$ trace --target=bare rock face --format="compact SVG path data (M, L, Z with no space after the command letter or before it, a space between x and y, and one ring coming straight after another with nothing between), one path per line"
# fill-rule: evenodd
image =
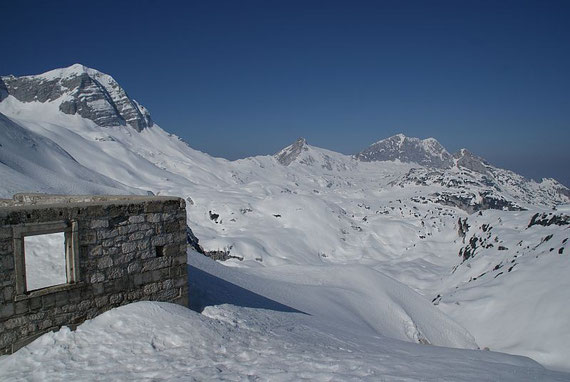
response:
M8 96L8 91L2 77L0 77L0 102Z
M59 110L66 114L78 114L84 118L89 119L103 127L120 126L129 126L138 131L153 125L149 112L130 97L111 76L78 64L66 68L58 69L35 76L24 76L20 77L10 76L0 77L0 102L10 95L22 102L60 102Z
M422 139L407 137L402 134L398 134L375 143L361 152L355 155L356 159L366 162L381 161L390 161L399 160L407 163L412 162L426 167L439 168L451 168L454 164L453 157L438 141L433 138Z
M305 138L298 138L293 144L283 149L279 152L275 154L275 156L279 163L285 166L287 166L293 162L297 158L298 158L301 153L308 150Z
M466 168L481 174L489 174L489 164L482 158L473 154L466 149L462 149L453 155L454 158L457 159L457 166L460 167Z

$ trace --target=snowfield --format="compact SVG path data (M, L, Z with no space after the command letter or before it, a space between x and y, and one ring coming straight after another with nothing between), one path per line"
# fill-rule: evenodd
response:
M0 379L5 380L140 380L215 380L328 381L332 380L355 381L568 381L568 374L549 371L530 359L480 350L464 350L408 343L378 335L371 327L347 325L346 317L331 315L328 309L335 299L321 300L306 296L302 300L314 303L309 314L263 296L268 280L261 277L252 277L241 269L227 268L198 254L189 253L191 287L195 303L201 304L201 314L173 304L153 302L140 302L114 309L82 324L74 333L66 328L47 334L11 356L0 358ZM291 301L307 290L295 282L280 282L275 286L269 281L269 295ZM359 312L348 309L346 313L358 316ZM233 300L234 304L222 303L227 299ZM239 284L246 284L250 289L242 288ZM232 279L232 284L220 277Z
M552 369L570 373L569 239L570 235L570 190L554 180L530 181L510 171L493 167L465 150L452 156L433 139L419 140L399 135L376 143L365 153L368 161L312 146L301 138L274 156L259 156L230 162L201 153L154 124L139 131L129 125L100 127L92 120L60 111L60 104L78 97L80 90L46 102L23 102L8 94L0 103L0 196L9 198L17 192L136 194L176 195L185 199L189 226L205 251L222 251L233 257L221 264L193 252L189 253L191 305L198 313L167 304L139 303L115 309L80 326L74 333L66 329L47 334L15 354L0 358L0 380L108 379L285 380L570 380L570 375L548 371L534 361ZM402 155L452 167L428 167L397 159L371 161L380 146L390 148L381 155L396 155L404 146L420 150ZM86 73L113 82L90 69L75 65L40 78L50 81ZM90 105L98 112L110 114L114 111L98 101ZM123 90L114 88L116 102L130 102ZM135 101L131 102L142 115L149 113ZM529 357L508 356L497 351Z

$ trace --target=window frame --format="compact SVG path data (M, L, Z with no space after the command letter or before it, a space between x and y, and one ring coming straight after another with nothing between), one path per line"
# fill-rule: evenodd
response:
M15 268L16 294L16 298L20 299L42 295L68 289L79 282L79 264L78 221L58 221L56 222L28 223L13 227L13 247ZM44 235L54 233L64 233L65 247L66 277L67 283L51 285L46 287L29 291L27 289L24 239L28 236Z

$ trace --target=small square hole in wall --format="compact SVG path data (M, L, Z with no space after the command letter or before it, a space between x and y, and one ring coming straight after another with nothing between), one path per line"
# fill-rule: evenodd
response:
M63 231L56 233L26 236L24 237L26 286L26 290L30 291L67 283L65 235Z
M164 246L155 246L155 251L156 257L163 257L164 255Z

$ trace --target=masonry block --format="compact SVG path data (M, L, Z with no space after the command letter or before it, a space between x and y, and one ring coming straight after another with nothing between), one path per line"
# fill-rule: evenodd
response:
M45 332L66 325L74 328L82 322L117 306L136 301L153 300L172 302L188 306L188 290L186 256L186 214L184 200L173 197L108 196L74 196L64 195L18 194L11 200L1 200L0 212L0 354L10 353ZM26 247L17 244L31 231L57 230L59 226L66 236L66 257L67 283L26 291L25 271L21 266Z

